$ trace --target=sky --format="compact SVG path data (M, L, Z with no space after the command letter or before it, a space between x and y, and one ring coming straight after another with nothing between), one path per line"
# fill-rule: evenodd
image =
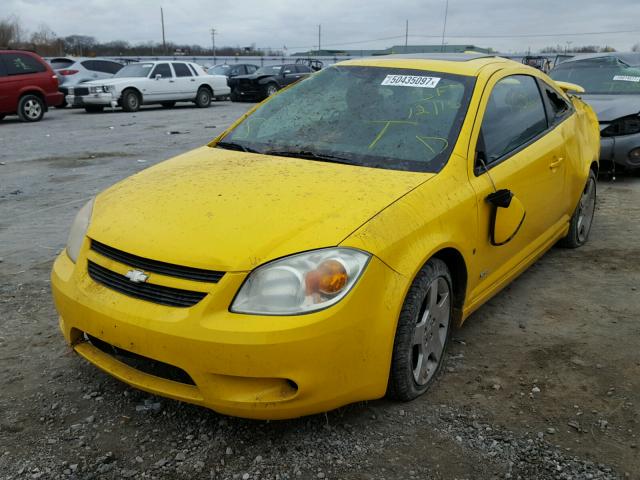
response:
M179 44L211 45L211 28L216 28L216 46L248 46L252 44L262 48L287 49L288 54L318 47L318 24L322 25L322 48L372 49L404 44L405 22L409 19L409 44L441 44L446 0L321 0L317 1L275 0L114 0L0 0L0 19L16 15L30 32L45 24L59 36L77 34L95 36L99 41L124 40L133 43L161 40L160 7L164 9L166 40ZM630 50L631 46L640 42L640 0L490 0L449 0L445 39L447 44L472 44L483 47L491 47L504 53L534 51L549 45L609 45L619 50ZM586 34L595 32L624 32L628 33Z

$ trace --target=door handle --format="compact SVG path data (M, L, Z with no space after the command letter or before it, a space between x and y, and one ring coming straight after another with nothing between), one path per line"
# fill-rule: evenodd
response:
M170 83L175 83L175 80L169 80Z
M193 78L189 81L194 82L195 82L195 78L194 80Z
M562 163L564 161L564 157L555 157L553 161L549 164L549 168L551 169L555 169L559 167Z

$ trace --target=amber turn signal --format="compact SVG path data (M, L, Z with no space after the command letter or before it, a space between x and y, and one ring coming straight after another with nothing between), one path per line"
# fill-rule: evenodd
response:
M309 272L306 276L306 290L308 295L316 293L321 293L327 295L332 295L341 291L347 283L348 278L346 270L343 264L339 261L330 259L322 262L317 269Z

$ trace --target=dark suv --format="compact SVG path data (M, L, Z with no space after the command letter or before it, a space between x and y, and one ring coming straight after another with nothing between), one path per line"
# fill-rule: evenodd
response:
M58 91L58 79L51 67L38 55L29 51L15 50L0 50L0 120L7 115L17 114L22 121L33 122L41 120L48 107L60 105L64 100L63 94Z

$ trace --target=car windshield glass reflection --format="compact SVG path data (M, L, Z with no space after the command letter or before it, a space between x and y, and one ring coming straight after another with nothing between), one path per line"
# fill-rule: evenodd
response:
M113 78L121 78L142 77L146 77L149 73L154 64L148 63L144 63L142 64L131 64L124 67L115 74Z
M266 66L268 67L263 67L259 69L255 72L257 76L258 75L277 75L280 71L283 68L280 66Z
M260 107L222 140L236 149L254 150L262 153L303 158L319 161L332 161L377 168L429 172L438 172L446 162L456 140L467 109L474 78L420 70L342 66L327 68L303 81L293 88L282 92Z
M555 68L549 75L555 80L569 82L577 84L584 88L587 94L640 94L640 68L628 65L615 57L602 57L564 63Z

